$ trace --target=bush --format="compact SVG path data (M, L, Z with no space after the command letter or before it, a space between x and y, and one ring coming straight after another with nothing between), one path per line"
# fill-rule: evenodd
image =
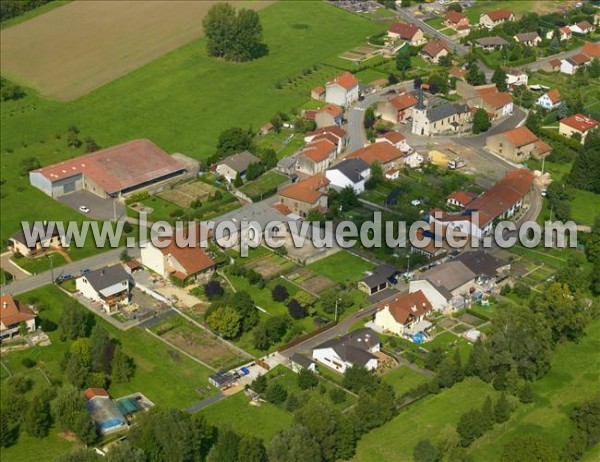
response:
M224 290L219 281L209 281L208 283L204 284L203 289L204 289L204 293L208 300L212 301L223 296Z
M287 397L287 391L283 386L276 382L272 382L267 385L265 392L265 399L273 404L280 404L286 401Z
M335 388L330 389L329 394L329 396L331 400L334 404L338 404L343 403L346 399L346 392L340 388L335 387Z
M35 366L37 362L32 359L27 357L24 357L21 362L23 366L27 368L31 368Z
M290 316L294 319L301 319L307 316L307 311L304 307L299 304L297 300L293 299L291 299L287 306Z
M289 294L287 289L285 286L278 284L273 289L271 293L273 300L277 302L282 302L286 300L288 298Z

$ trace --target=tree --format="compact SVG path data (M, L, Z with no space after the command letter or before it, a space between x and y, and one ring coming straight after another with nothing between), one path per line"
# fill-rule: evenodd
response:
M502 92L506 92L508 88L507 83L507 75L505 71L501 67L497 67L494 72L491 78L491 82L495 84L498 90Z
M213 330L217 332L225 338L234 338L238 336L241 330L241 316L233 307L225 306L217 309L209 315L206 321L209 327Z
M211 301L219 298L224 295L224 290L220 282L215 280L213 280L206 283L203 287L205 296Z
M302 368L297 375L297 379L298 385L301 390L305 390L315 388L318 384L318 380L317 376L313 372L306 368Z
M295 394L291 393L289 393L287 398L285 406L286 411L292 413L295 411L299 408L301 404L298 398Z
M401 71L404 77L405 72L411 68L411 60L410 53L404 50L404 46L396 55L396 65L397 69Z
M484 432L490 431L493 427L495 423L495 416L494 409L491 397L488 395L485 400L482 406L481 411L481 415L482 419L481 422Z
M474 61L468 65L467 72L465 75L465 78L468 83L475 86L480 85L484 85L486 82L485 74L481 71Z
M74 419L74 427L73 431L80 441L87 445L94 443L98 438L98 436L95 425L90 415L84 408L81 412L77 413Z
M438 462L442 460L442 455L435 445L433 445L429 439L423 439L418 442L413 451L413 458L414 462Z
M508 443L504 447L501 458L501 462L529 462L533 461L556 462L560 459L556 451L544 438L534 435L520 435L515 437Z
M29 331L27 325L28 324L24 321L23 321L19 323L19 335L21 335L23 337L27 335Z
M600 130L595 130L587 134L584 148L580 151L575 159L568 178L568 182L580 189L600 194L600 156L597 155L598 150L600 150Z
M450 67L454 64L450 55L444 55L439 58L438 63L441 67Z
M75 301L69 301L64 307L59 320L59 325L61 329L61 340L64 341L68 339L70 340L74 340L79 337L86 337L88 332L88 327L90 323L90 318L87 312Z
M247 130L237 127L233 127L228 129L227 129L220 134L217 146L217 154L222 157L241 152L246 150L251 151L253 150L253 141L254 135L251 130Z
M268 459L271 462L321 462L321 448L305 426L299 425L294 425L276 434L272 439L267 449Z
M567 117L569 113L569 107L566 101L561 101L558 107L557 111L557 115L558 119L561 119Z
M494 410L495 421L498 423L502 423L508 420L510 416L512 409L511 405L507 397L506 393L503 392L500 396L495 405Z
M338 419L336 434L336 458L343 460L349 460L354 456L358 439L354 425L351 419L341 415ZM346 393L336 387L334 390L344 394Z
M288 311L290 315L293 319L301 319L307 316L307 310L295 299L291 299L287 305Z
M250 164L247 168L246 173L246 179L250 181L255 179L259 177L264 171L262 164L259 162L255 162Z
M63 365L65 375L70 384L78 388L83 388L86 384L88 374L90 370L90 363L84 361L86 360L79 355L67 351Z
M111 344L110 337L105 328L98 324L92 328L92 329L89 341L90 354L91 358L91 369L93 370L107 373L109 371L111 348Z
M370 371L363 367L357 366L353 366L346 369L344 373L343 386L349 390L357 393L364 389L370 392L374 392L377 389L381 379L371 371Z
M0 447L6 448L10 446L14 443L16 438L14 432L10 430L9 425L9 419L8 415L3 411L0 415Z
M530 111L527 117L525 125L529 130L535 134L539 134L540 133L541 125L539 118L539 116L534 111Z
M67 145L73 149L78 148L82 145L81 141L78 137L79 131L75 126L70 126L67 132Z
M587 70L588 74L592 79L596 79L600 78L600 59L596 58L594 58L588 67Z
M529 382L525 382L519 389L518 394L519 399L521 403L526 404L532 403L535 399L530 385Z
M129 382L135 371L135 364L132 358L124 354L120 345L116 345L111 364L112 373L111 375L114 382L119 383L124 383Z
M237 291L229 298L229 304L241 317L242 323L241 327L243 331L249 331L259 323L258 312L250 295L245 291ZM251 274L248 274L248 280L253 285L260 285L263 277L257 274L259 273L253 272L260 277L257 279L251 277Z
M264 395L266 400L274 404L280 404L286 401L287 397L287 392L285 388L280 384L276 382L272 382L267 385Z
M262 162L264 166L265 170L269 170L273 168L277 165L278 160L277 155L275 150L271 148L267 148L269 149L265 149L261 157Z
M207 462L237 462L239 460L239 447L241 440L240 436L230 429L226 428L219 431L216 443L210 451L207 458Z
M87 153L91 153L100 150L101 148L96 142L93 138L88 136L89 137L86 137L84 141L85 143L85 152Z
M233 38L236 19L236 13L233 7L227 3L214 5L207 13L203 21L204 32L207 40L207 51L209 56L218 57L225 57L226 51L233 47L234 37Z
M50 409L50 405L46 390L41 390L36 393L31 400L23 417L23 427L28 434L36 438L43 438L47 436L52 422Z
M376 428L384 423L383 416L383 411L371 393L366 389L362 389L359 393L359 397L356 405L353 409L354 425L356 430L359 435L365 434L374 428Z
M289 295L288 291L286 287L280 284L277 284L272 290L271 295L273 300L277 302L281 302L286 301Z
M246 462L267 462L267 458L266 449L261 439L248 435L243 437L239 442L238 449L238 460Z
M385 382L381 382L375 394L375 400L379 407L381 414L381 419L382 423L386 422L392 419L396 413L396 398L395 393L393 387L389 384Z
M483 429L481 412L478 410L471 410L462 415L458 422L456 430L460 438L460 442L461 446L466 447L470 445L474 441L483 435Z
M226 53L225 57L230 60L243 62L251 60L258 57L263 53L262 38L262 26L257 12L253 10L243 8L239 10L237 17L237 23L235 29L235 45L232 50Z
M77 416L82 413L89 415L86 408L86 402L81 392L74 387L69 385L64 385L58 392L56 398L52 401L51 406L52 415L59 428L63 431L76 431Z
M323 460L335 460L335 448L338 413L329 401L318 395L313 395L304 406L297 410L294 416L294 422L303 426L308 430L315 440L319 443Z
M486 110L480 107L475 113L473 119L473 126L472 130L474 134L478 134L486 131L491 127L491 123L488 115Z
M390 85L394 85L398 83L399 81L395 74L392 73L388 75L388 84Z
M574 409L571 415L571 419L575 424L578 431L584 436L585 446L588 448L593 446L600 442L600 397L596 396L595 398L583 402Z
M243 185L243 181L239 173L240 172L238 172L233 182L233 185L237 188L241 187Z

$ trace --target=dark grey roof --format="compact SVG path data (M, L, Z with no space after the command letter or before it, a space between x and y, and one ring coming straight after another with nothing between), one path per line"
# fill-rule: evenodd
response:
M475 42L480 45L483 46L508 46L509 44L506 40L501 37L481 37L483 38L476 39Z
M539 36L537 32L527 32L523 33L520 33L516 34L517 39L521 42L533 41L534 40L539 37Z
M378 358L369 351L369 350L380 343L379 338L376 332L369 328L362 328L348 334L337 339L331 339L315 347L316 350L326 348L332 348L342 360L351 364L359 366L365 366L370 359Z
M217 163L217 165L225 164L234 170L239 173L246 171L249 165L253 163L259 163L260 159L248 151L244 151L234 155L229 156Z
M420 274L417 279L429 281L442 295L448 299L452 296L451 292L468 282L475 279L477 275L469 269L466 265L459 261L453 260L436 266Z
M373 272L374 273L363 278L363 282L369 287L375 287L387 282L395 275L400 272L398 269L391 265L387 264L382 264L377 266Z
M89 272L84 276L93 288L98 292L119 283L130 280L130 277L123 267L119 264L111 266L107 266L97 270Z
M57 236L60 234L55 222L51 227L51 222L43 222L37 221L32 223L28 223L27 227L29 231L27 234L31 235L32 237L35 232L39 237L36 242L46 241L53 237ZM26 243L25 233L22 226L16 233L11 236L12 239L19 242L27 247L27 242ZM31 246L28 246L30 248L35 248L35 245Z
M316 364L311 359L299 354L295 353L290 358L291 361L303 367L304 368L309 368L311 365Z
M427 117L430 122L435 122L446 118L451 116L456 115L467 113L471 110L469 108L466 104L458 103L449 103L438 106L431 109L427 110Z
M278 161L277 166L281 168L287 169L292 168L295 166L296 162L296 157L284 157Z
M343 161L328 170L338 170L351 181L354 183L360 182L364 178L359 174L365 170L369 170L369 166L363 159L357 158L347 159Z
M479 276L482 275L492 277L496 275L497 269L506 264L489 253L481 250L475 251L465 252L456 257L455 259L461 262L474 273Z

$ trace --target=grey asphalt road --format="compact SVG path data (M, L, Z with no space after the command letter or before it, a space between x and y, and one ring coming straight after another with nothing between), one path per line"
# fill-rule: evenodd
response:
M84 215L95 219L108 220L120 219L125 213L125 206L116 200L111 198L102 198L88 191L81 190L65 195L58 198L59 201L79 212L79 207L84 206L89 208L89 213Z
M107 251L103 253L64 265L52 271L47 271L22 280L18 280L9 285L3 286L0 290L2 294L17 295L21 293L33 290L52 283L60 274L70 274L73 276L78 276L82 269L97 269L101 267L119 262L120 255L124 247ZM136 258L140 256L140 248L130 248L128 252L130 256Z

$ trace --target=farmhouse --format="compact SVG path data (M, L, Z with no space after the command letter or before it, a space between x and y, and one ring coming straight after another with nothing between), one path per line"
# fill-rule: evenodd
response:
M322 107L317 111L315 113L314 119L317 126L320 128L337 125L341 125L343 120L343 110L338 106L334 104L329 104Z
M229 182L233 182L239 174L240 178L245 175L246 171L250 164L260 163L260 159L248 151L244 151L227 157L216 164L216 173L224 177Z
M449 55L449 52L447 46L443 41L439 40L431 40L421 49L420 53L424 60L434 63L438 63L441 57Z
M196 226L196 237L186 233L186 237L194 238L194 244L186 247L177 245L176 239L170 239L170 243L165 247L156 247L149 241L146 246L141 248L141 258L142 264L159 275L164 278L174 278L183 283L202 278L206 279L211 275L215 265L212 259L199 244L201 239L199 228Z
M505 176L468 205L464 210L458 213L450 213L435 209L429 213L429 223L439 223L444 227L448 227L465 235L472 235L476 237L482 237L491 233L495 220L509 218L515 215L521 208L532 190L534 179L533 173L527 169L523 168L508 171ZM479 213L475 220L475 212Z
M544 108L549 110L557 108L560 105L561 101L560 93L558 89L552 89L542 95L536 102L536 104Z
M313 175L324 172L335 158L337 153L337 145L338 139L329 134L324 137L320 137L305 146L300 152L296 158L296 170L309 175Z
M149 140L141 139L131 141L94 152L29 172L30 184L50 196L56 198L75 191L86 190L104 198L119 196L182 176L187 171L184 163L169 155Z
M326 84L325 91L325 101L329 103L344 107L348 106L359 99L359 81L349 72L344 72Z
M387 34L389 38L394 39L401 39L407 42L412 46L418 46L424 43L425 41L424 33L420 28L413 24L408 24L396 22L390 25Z
M337 146L337 153L340 154L345 146L347 140L346 135L346 131L340 127L335 125L330 126L326 126L318 129L312 132L305 134L304 139L305 142L308 143L315 141L322 138L328 139L336 142Z
M452 28L458 32L467 33L470 27L469 19L465 15L461 13L456 11L451 10L446 13L444 20L444 24L448 27Z
M550 71L555 72L556 72L560 71L562 63L560 59L556 58L555 58L548 61L547 66Z
M324 174L318 174L297 182L284 188L279 191L279 201L289 209L293 213L302 218L306 217L309 212L316 209L323 211L327 211L327 188L330 182Z
M377 311L374 317L374 324L385 332L388 332L398 336L410 337L419 332L425 332L433 326L426 318L433 308L432 304L421 290L398 296L391 300L387 300L379 304Z
M568 138L574 137L572 136L578 133L581 138L580 142L583 144L588 133L596 127L598 126L598 121L579 113L566 118L561 119L559 123L559 133Z
M471 111L466 104L458 103L448 103L429 109L424 105L422 94L420 94L420 100L413 110L413 118L411 132L416 135L427 136L444 133L456 133L466 129L471 120Z
M372 329L366 328L362 328L336 339L329 340L319 345L313 349L312 355L313 359L343 374L347 368L355 366L363 367L369 370L374 370L378 367L379 361L377 354L380 350L380 342L377 334Z
M477 194L471 192L465 191L456 191L451 193L446 200L446 203L451 206L463 208L467 207L471 202L477 198Z
M501 9L486 13L482 13L479 20L479 25L488 29L492 29L508 21L515 21L515 16L513 12L505 9Z
M551 152L551 147L539 139L525 126L521 126L496 135L486 137L486 149L515 163L521 163L533 156L539 158Z
M357 194L364 192L365 188L365 182L370 176L370 167L366 162L359 158L354 158L350 159L346 159L326 171L326 176L332 186L341 189L349 186L352 187Z
M483 37L475 40L475 45L481 48L486 51L493 51L507 46L510 44L506 40L500 37Z
M403 122L407 119L412 116L412 108L417 104L418 100L414 95L407 93L402 93L383 101L379 102L377 106L376 115L381 117L383 120L391 122L395 124Z
M100 304L105 311L109 314L115 312L121 304L128 304L130 292L132 285L131 279L129 275L120 264L111 266L107 266L97 270L91 271L76 279L76 289L85 297Z
M412 293L421 291L426 299L429 301L433 309L441 311L448 309L454 310L462 308L465 306L469 292L475 285L476 274L461 262L452 260L422 273L409 282L409 292Z
M27 224L25 230L22 225L21 229L10 237L9 242L11 251L16 254L20 254L26 257L34 256L49 250L58 249L68 246L63 233L53 222L37 222ZM32 238L33 242L28 242L28 237Z
M32 332L36 330L35 320L36 316L34 312L26 306L17 301L10 295L0 295L0 341L20 334L22 324L28 332Z
M372 273L366 275L358 284L358 288L369 295L374 295L397 283L401 273L397 268L388 264L380 264L374 269Z
M578 53L568 58L561 60L560 72L571 75L575 73L579 69L591 63L591 59L586 55L582 53Z
M374 162L378 162L384 170L401 165L403 153L388 142L377 142L353 152L346 157L350 159L359 158L369 165L373 164Z
M542 39L537 32L528 32L524 33L519 33L514 36L515 41L524 45L529 46L537 46L541 43Z

